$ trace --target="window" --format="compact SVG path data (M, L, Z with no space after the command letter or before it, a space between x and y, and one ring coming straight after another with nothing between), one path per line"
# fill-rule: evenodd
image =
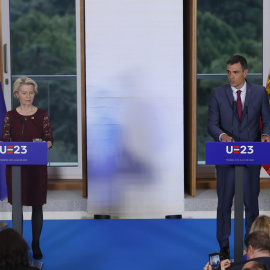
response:
M4 78L8 78L11 83L5 85L5 97L8 109L14 108L18 106L18 101L12 97L12 86L14 81L21 76L28 76L35 80L38 84L39 92L33 104L48 111L51 119L54 138L55 139L54 146L50 152L49 157L49 166L55 168L50 168L49 173L52 178L65 178L78 179L82 178L81 119L81 101L80 52L80 25L79 10L80 4L79 0L67 0L63 1L59 0L40 1L32 0L10 0L9 5L2 0L2 10L9 11L9 17L7 21L10 23L9 27L2 26L5 31L9 31L10 39L10 46L9 48L9 39L3 38L3 43L8 48L6 57L10 48L10 63L8 66L10 70L10 74L4 74ZM7 90L9 86L9 90L7 94Z
M226 61L233 55L238 54L242 55L247 59L249 72L247 78L248 81L259 84L263 84L263 80L268 78L262 78L262 53L263 9L263 0L236 1L225 0L221 2L210 0L198 0L197 5L197 100L197 165L205 165L205 142L213 140L207 133L207 124L208 102L212 89L219 86L227 83L226 68Z

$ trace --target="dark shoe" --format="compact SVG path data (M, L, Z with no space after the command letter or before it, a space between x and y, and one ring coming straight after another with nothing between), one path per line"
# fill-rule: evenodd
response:
M230 251L229 247L224 247L220 249L220 259L221 261L226 259L230 259Z
M39 246L40 245L33 244L32 242L33 257L34 259L38 260L42 259L43 255Z

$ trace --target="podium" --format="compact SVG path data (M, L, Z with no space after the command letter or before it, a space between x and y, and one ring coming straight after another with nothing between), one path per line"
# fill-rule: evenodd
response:
M12 165L12 220L13 228L22 234L23 223L22 214L22 203L21 180L21 165L47 165L48 161L48 149L47 142L0 142L0 164L7 165Z
M243 212L244 190L244 165L255 165L270 164L270 157L269 153L270 149L270 143L254 142L231 142L227 143L223 142L206 142L206 164L217 165L235 165L235 190L234 207L235 211L234 236L234 259L236 263L242 261L243 251Z

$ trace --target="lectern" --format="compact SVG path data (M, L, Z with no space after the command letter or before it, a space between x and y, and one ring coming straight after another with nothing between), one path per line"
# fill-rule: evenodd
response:
M235 165L235 192L234 203L235 211L234 234L234 258L235 262L242 261L243 251L243 212L244 190L244 165L253 165L270 164L270 143L254 142L232 142L228 143L222 142L207 142L206 145L206 164L219 165Z
M22 221L22 203L21 180L21 166L26 165L47 165L48 161L48 149L47 142L0 142L0 164L12 165L12 220L13 228L22 234Z

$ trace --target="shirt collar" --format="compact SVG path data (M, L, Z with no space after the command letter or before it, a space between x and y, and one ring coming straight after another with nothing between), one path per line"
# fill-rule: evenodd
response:
M237 93L238 90L240 90L245 93L246 91L246 80L245 82L241 89L236 89L235 87L231 86L231 88L233 92L233 93Z

